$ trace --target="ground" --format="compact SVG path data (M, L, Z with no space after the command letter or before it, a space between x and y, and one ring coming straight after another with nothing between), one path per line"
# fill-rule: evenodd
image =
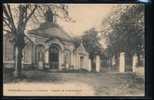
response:
M140 77L133 73L124 73L104 72L97 73L93 72L84 72L86 71L80 72L59 72L41 71L37 70L33 71L28 70L30 71L23 71L23 72L26 77L22 80L21 81L11 78L12 75L11 74L8 78L8 75L4 75L4 87L6 87L9 85L16 88L18 82L18 86L20 85L23 87L22 85L28 86L32 86L34 88L32 89L37 88L37 89L41 87L45 89L49 89L49 88L53 89L53 86L57 85L57 87L65 89L69 89L69 90L74 88L75 89L82 90L83 94L81 93L71 94L74 95L82 95L101 96L143 96L144 94L144 81L143 77ZM67 94L61 94L64 95L72 95L67 92ZM50 95L54 92L52 90L52 93L48 95Z

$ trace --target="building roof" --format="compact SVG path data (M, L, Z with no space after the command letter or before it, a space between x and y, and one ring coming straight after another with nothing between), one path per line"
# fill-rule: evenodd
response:
M57 38L61 40L72 41L72 37L67 34L62 28L62 26L61 28L58 24L46 22L41 24L40 24L39 28L32 30L29 31L28 34L33 34L48 38L50 39L51 38Z

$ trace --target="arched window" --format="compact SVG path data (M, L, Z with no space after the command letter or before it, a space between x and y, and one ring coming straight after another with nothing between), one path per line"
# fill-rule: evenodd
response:
M65 49L64 52L64 64L66 64L70 65L71 63L71 51L67 49Z
M13 61L13 58L14 46L13 42L10 40L12 39L10 35L9 34L5 34L7 35L2 39L4 39L3 42L4 42L4 46L3 53L5 53L4 56L4 61Z

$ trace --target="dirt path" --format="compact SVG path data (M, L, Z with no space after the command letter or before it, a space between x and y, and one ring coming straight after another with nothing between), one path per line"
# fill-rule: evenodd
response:
M95 96L93 95L102 96L143 96L144 94L144 82L142 81L136 80L136 78L134 75L130 74L125 74L105 73L87 73L89 72L83 73L55 73L38 71L32 72L34 71L28 71L24 73L27 77L27 78L19 82L11 83L6 83L4 86L4 88L10 88L15 88L19 86L21 88L25 86L26 86L26 89L30 89L28 88L32 87L36 93L36 95L40 95L40 92L36 92L36 90L37 88L48 89L50 90L47 95L55 95L56 91L52 91L52 89L59 90L59 92L57 92L57 95L84 95ZM70 92L71 90L75 92ZM45 92L41 94L44 95ZM61 91L64 90L65 90L65 92ZM57 85L56 87L54 86Z

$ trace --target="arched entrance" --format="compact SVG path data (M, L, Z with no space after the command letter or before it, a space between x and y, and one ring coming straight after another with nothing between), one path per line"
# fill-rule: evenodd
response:
M60 48L59 45L55 44L52 44L49 49L49 64L51 69L58 69L59 63L59 52Z

